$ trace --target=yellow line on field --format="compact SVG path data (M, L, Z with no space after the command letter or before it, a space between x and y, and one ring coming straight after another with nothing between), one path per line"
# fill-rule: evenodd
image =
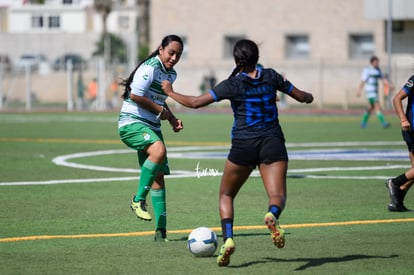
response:
M143 232L112 233L102 234L89 234L67 235L48 235L30 236L20 237L0 238L0 243L10 242L31 241L43 240L58 239L70 239L93 238L118 237L123 237L146 236L154 234L154 231L145 231ZM397 223L414 222L414 218L406 218L402 219L371 220L350 221L338 222L317 223L297 224L283 225L282 227L285 229L292 228L323 227L334 226L357 225L375 224L390 223ZM265 229L265 226L235 226L234 231L241 230ZM182 230L169 230L168 233L171 234L181 234L190 233L193 229L184 229ZM213 227L212 230L217 232L222 230L220 227Z
M48 143L67 143L90 144L122 144L121 140L110 140L88 139L78 139L56 138L14 138L0 137L0 142L25 142ZM203 142L173 141L168 141L166 145L176 145L174 146L180 145L184 146L185 145L216 146L229 146L229 142Z
M0 139L1 142L27 142L48 143L83 143L104 144L117 144L121 143L121 141L113 140L107 140L87 139L74 139L54 138L8 138L4 137Z

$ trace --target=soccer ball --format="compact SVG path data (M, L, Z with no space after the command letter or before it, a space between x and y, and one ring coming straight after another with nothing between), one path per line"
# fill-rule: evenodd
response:
M216 233L207 227L198 227L192 231L189 235L187 243L187 247L192 254L197 257L203 257L212 256L215 252L217 248L217 238Z

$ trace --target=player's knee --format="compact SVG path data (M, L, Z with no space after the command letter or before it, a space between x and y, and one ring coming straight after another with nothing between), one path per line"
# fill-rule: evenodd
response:
M151 156L152 159L155 159L159 161L163 161L165 159L166 155L166 150L165 145L160 141L158 141L150 145L147 150L147 154Z

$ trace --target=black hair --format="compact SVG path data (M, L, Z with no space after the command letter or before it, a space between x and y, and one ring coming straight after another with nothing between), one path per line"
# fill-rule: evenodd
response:
M259 51L258 47L256 43L247 39L243 39L236 42L233 49L233 55L236 66L232 73L229 77L235 76L238 72L243 71L249 72L254 70L258 61L259 57Z
M173 35L168 35L163 38L160 46L151 53L148 57L141 61L131 73L128 78L121 81L120 84L121 85L125 87L124 92L121 97L124 99L128 98L128 97L130 93L130 85L133 79L135 73L138 68L145 62L151 58L152 58L158 55L159 51L159 47L165 48L166 47L172 42L176 42L180 43L183 48L183 42L182 40L179 36L171 34Z
M370 63L374 63L372 62L377 61L379 60L377 56L376 57L375 55L370 58Z

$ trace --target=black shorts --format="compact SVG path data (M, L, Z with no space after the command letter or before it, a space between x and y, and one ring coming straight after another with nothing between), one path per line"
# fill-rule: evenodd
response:
M409 152L413 152L414 154L414 133L411 131L402 131L402 136L407 145Z
M288 156L286 148L284 139L282 137L272 136L262 137L250 139L233 139L231 148L228 156L228 160L238 165L247 166L253 169L262 162L267 164L280 161L288 161Z

